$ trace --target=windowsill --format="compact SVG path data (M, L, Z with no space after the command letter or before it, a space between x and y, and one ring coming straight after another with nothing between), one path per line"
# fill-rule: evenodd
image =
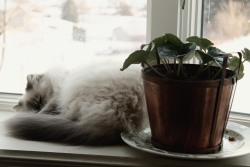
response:
M249 166L250 162L250 155L234 158L219 160L195 160L175 159L151 154L140 151L132 148L126 145L114 146L97 147L81 146L68 146L59 144L43 142L28 141L14 138L6 135L2 126L2 122L10 117L15 113L11 112L1 112L0 123L0 159L1 165L12 166L18 165L21 166L36 166L40 165L53 166L81 166L85 165L90 166L155 166L189 166L187 167L202 166Z

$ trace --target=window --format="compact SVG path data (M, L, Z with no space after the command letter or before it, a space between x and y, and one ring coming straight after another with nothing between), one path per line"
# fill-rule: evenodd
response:
M90 148L85 149L84 155L80 156L76 154L67 154L67 149L59 149L60 154L50 153L56 146L50 145L43 148L49 152L23 151L15 151L17 149L16 144L14 151L1 151L0 153L1 165L10 165L27 166L31 164L34 166L42 165L55 166L81 166L85 165L104 166L123 166L121 165L133 166L199 166L207 164L218 166L249 166L249 156L216 161L191 161L170 159L163 157L156 157L149 154L141 153L131 148L120 148L120 146L113 148L95 148L92 151ZM181 10L183 0L148 0L147 27L147 41L160 35L166 32L175 33L185 39L185 36L194 35L201 35L200 31L202 27L201 20L202 0L186 0L185 8ZM77 27L80 33L74 37L76 41L72 41L73 35L69 32L66 38L71 39L71 43L77 44L72 46L71 51L66 49L69 48L70 40L67 41L61 45L57 43L58 39L51 38L52 35L62 40L61 35L66 33L59 31L53 31L57 26L53 25L47 27L51 32L42 31L34 32L36 37L46 44L46 42L51 42L58 50L51 50L51 54L61 53L65 55L72 52L78 54L79 45L84 46L88 41L88 30L86 30L86 41L83 42L84 33ZM53 24L47 21L47 16L57 14L57 22L60 28L64 22L59 15L59 10L54 11L57 2L65 2L66 0L13 0L0 0L0 47L1 53L3 46L3 26L4 6L4 2L7 2L8 8L15 8L17 3L30 2L40 3L37 13L42 8L46 8L47 13L43 16L39 16L44 20L38 24L42 24L42 30L49 24ZM13 60L8 72L11 72L4 78L9 80L8 82L1 78L3 74L0 74L0 92L18 92L21 88L15 88L17 82L23 83L20 79L25 79L25 76L15 77L13 73L21 73L21 71L14 71L17 60ZM62 59L59 57L48 57L48 67L38 66L40 64L44 64L44 59L34 59L39 63L32 65L28 59L21 59L24 57L16 57L20 61L27 62L23 68L27 66L35 67L37 71L45 69L57 63L66 62L67 64L71 61L78 63L77 58L64 56ZM104 8L107 2L112 2L110 6L121 1L117 0L75 0L75 3L80 2L91 2L96 7L100 7L91 14L93 20L99 11L104 15L103 19L109 15L115 11L110 7ZM116 43L124 43L129 45L120 45L120 47L133 50L139 46L145 39L133 41L135 43L124 42L124 40L105 40L96 36L90 41L100 41L111 47L116 45ZM24 34L19 34L15 32L16 35L15 39L23 40L20 47L21 49L18 56L25 53L22 46L31 40L28 32L24 30ZM42 47L33 41L30 42L43 53L47 53L43 49L50 49L54 47L46 45ZM128 2L128 4L146 3L145 0L124 0L120 2ZM94 48L90 48L84 47L83 51L92 55L93 49L97 48L101 50L102 47L94 45ZM139 8L140 14L136 17L145 18L145 6L141 5ZM9 101L8 96L0 96L0 111L2 105ZM3 88L2 83L9 84L16 84L11 88ZM106 56L112 56L107 53L114 52L111 50L105 50ZM145 28L143 24L141 31L145 36ZM106 22L102 25L103 31L105 30L104 26L110 23ZM7 62L7 50L3 61ZM45 6L51 3L54 3L50 8ZM26 144L20 148L29 149ZM6 35L6 45L9 44L8 38ZM62 29L66 29L70 26L68 24ZM111 156L103 156L109 152ZM38 54L35 50L28 51ZM79 58L84 60L83 55ZM88 11L91 5L87 6ZM144 25L147 21L142 21ZM2 98L7 99L7 101L1 99ZM93 155L89 154L91 150ZM10 43L13 45L18 43ZM100 57L100 54L95 55ZM77 152L82 151L77 149ZM107 35L106 33L101 35ZM47 56L43 54L41 56Z
M208 38L212 40L216 46L226 52L234 52L242 50L246 47L250 48L250 0L225 0L221 1L215 0L204 0L203 21L203 36ZM243 79L238 82L234 99L234 102L232 107L232 111L250 114L249 105L249 101L247 97L248 90L249 90L248 86L250 83L250 63L244 63L245 69L245 75Z
M146 42L146 28L147 0L48 0L24 0L20 1L12 0L0 0L0 54L0 92L17 93L23 93L27 74L44 72L48 68L58 65L63 65L70 68L74 66L87 64L96 59L109 58L119 58L124 60L127 55L142 45L140 44Z
M207 37L216 43L214 44L228 52L240 50L244 47L250 48L248 40L249 32L249 0L225 0L221 1L211 0L177 0L154 0L128 0L124 1L120 0L62 0L45 1L29 0L22 1L8 0L2 0L0 3L0 60L1 64L0 79L0 92L17 93L22 93L26 80L25 78L28 73L42 72L56 64L65 64L70 67L91 61L92 58L99 57L118 58L124 60L128 54L137 49L141 44L166 32L174 33L183 39L191 35L195 35ZM238 82L237 90L235 96L232 110L243 113L250 113L247 109L247 99L242 97L247 85L250 81L250 75L246 72L244 79ZM245 63L245 72L250 70L249 64ZM148 12L146 6L147 2L149 7ZM64 7L68 2L68 8ZM185 1L184 10L182 7Z

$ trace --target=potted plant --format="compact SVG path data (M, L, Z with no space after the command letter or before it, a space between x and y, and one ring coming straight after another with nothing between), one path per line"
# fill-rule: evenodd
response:
M184 44L179 38L172 34L166 34L153 40L148 44L141 46L141 49L131 53L125 61L121 70L124 70L132 64L142 64L142 75L152 136L151 141L153 146L164 150L185 153L212 153L221 150L223 134L226 127L230 109L237 80L243 77L244 73L244 69L243 62L250 60L250 51L246 48L238 53L239 57L228 54L213 46L213 44L210 40L194 36L187 38ZM184 63L196 57L200 63L194 64Z

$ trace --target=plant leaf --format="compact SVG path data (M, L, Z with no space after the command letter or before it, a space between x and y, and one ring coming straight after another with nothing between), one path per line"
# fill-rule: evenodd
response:
M248 48L244 48L243 54L244 60L245 60L249 62L250 62L250 50Z
M212 56L211 56L199 50L196 50L196 51L195 55L197 59L205 64L210 62L215 60L214 59Z
M221 67L221 65L215 58L210 55L203 52L204 51L196 50L195 57L196 55L196 58L202 62L204 63L202 64L212 64L214 66Z
M172 34L168 33L169 34L165 34L165 39L169 42L173 44L178 47L181 47L184 43L176 36Z
M210 47L206 50L208 50L208 54L214 57L223 57L223 54L225 54L225 52L216 47Z
M162 45L157 47L157 50L160 57L161 58L173 59L177 58L178 53L178 49L174 44L167 42L166 42Z
M156 47L161 45L166 42L166 38L164 34L163 36L161 36L152 40L150 43L151 45L153 43L154 44L152 48L150 48L151 50L154 49L155 45Z
M176 36L172 34L168 33L169 34L165 34L157 38L153 39L150 43L154 43L156 47L161 45L167 42L171 43L176 46L179 47L183 45L183 42Z
M238 57L234 56L230 59L230 60L228 68L233 71L235 71L238 76L238 79L241 79L244 75L244 66L241 62L240 68L241 69L237 69L239 67L240 59ZM239 70L239 74L238 71L238 70Z
M135 64L146 63L147 61L147 59L149 55L150 51L140 50L138 50L130 54L128 58L125 61L122 68L120 70L122 71L129 67L131 64Z
M188 38L187 37L186 41L191 42L197 43L195 44L198 46L203 50L206 50L207 49L213 45L214 45L211 41L205 38L201 38L197 36L192 36Z
M193 56L194 55L193 52L195 51L196 45L193 43L182 44L181 48L169 42L167 42L162 45L158 47L157 48L158 53L161 58L168 59L174 59L176 58L180 60L180 59L185 60L183 61L190 60Z
M152 66L153 65L157 64L156 51L156 49L152 50L149 54L147 59L147 63Z
M187 61L192 59L194 55L194 52L196 48L196 44L194 43L187 43L185 44L184 44L181 46L179 55L177 56L179 59L183 59L183 61Z
M146 46L147 48L147 49L151 46L148 44L142 44L140 48L140 50L143 50Z
M206 50L208 50L207 53L208 54L214 58L221 66L223 65L223 61L225 52L215 47L210 47Z

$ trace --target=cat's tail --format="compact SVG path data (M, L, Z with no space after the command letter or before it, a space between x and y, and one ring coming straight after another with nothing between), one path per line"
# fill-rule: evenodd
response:
M13 136L21 138L30 140L43 141L50 141L64 143L72 145L82 145L86 144L91 145L100 145L121 142L120 136L112 134L108 135L103 134L99 135L90 130L92 127L83 127L85 126L74 121L69 120L59 116L54 116L43 114L20 114L6 121L5 123L8 133Z

